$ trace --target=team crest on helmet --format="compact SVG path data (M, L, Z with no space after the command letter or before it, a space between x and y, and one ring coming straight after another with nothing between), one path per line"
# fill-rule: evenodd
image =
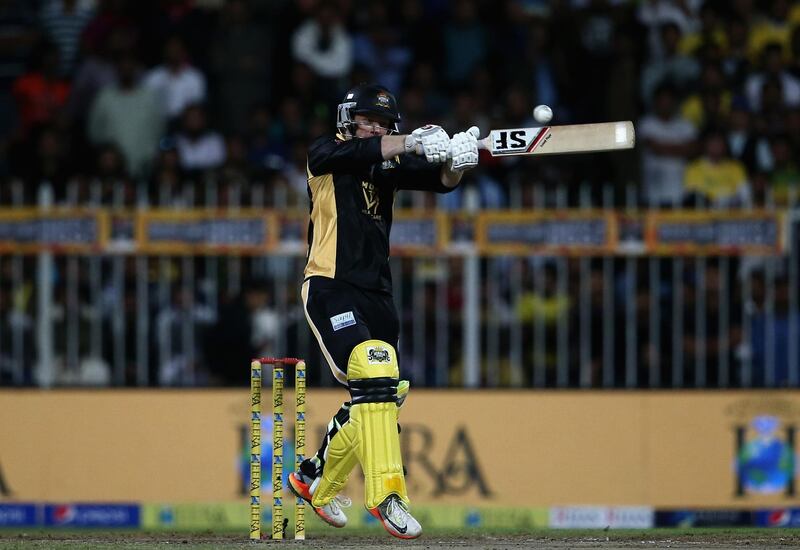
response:
M390 353L388 349L381 347L367 347L367 358L369 364L374 364L387 363L391 361Z
M383 92L379 92L376 97L376 105L385 108L390 108L390 100L387 94Z

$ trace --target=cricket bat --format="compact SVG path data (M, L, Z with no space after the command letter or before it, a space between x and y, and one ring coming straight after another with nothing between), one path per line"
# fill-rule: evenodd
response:
M533 155L562 154L621 150L634 148L635 142L635 133L632 121L613 122L571 125L545 126L541 127L491 130L488 136L478 140L478 147L489 151L492 156Z

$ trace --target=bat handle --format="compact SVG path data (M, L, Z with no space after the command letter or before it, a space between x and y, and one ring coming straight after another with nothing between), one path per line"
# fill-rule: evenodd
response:
M480 136L480 129L476 126L471 126L467 131L475 137L477 141L477 145L479 149L488 149L488 137L481 139Z

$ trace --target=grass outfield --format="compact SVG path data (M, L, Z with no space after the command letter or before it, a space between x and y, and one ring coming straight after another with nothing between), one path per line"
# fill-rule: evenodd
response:
M524 532L508 530L429 530L419 539L412 541L397 541L377 527L355 529L312 531L306 541L283 541L291 547L337 549L367 548L396 549L398 545L431 548L491 549L520 548L562 549L571 548L692 548L739 549L743 546L770 549L800 547L800 530L749 528L706 528L630 530L595 530L537 529ZM98 549L143 550L170 548L193 549L236 549L253 548L254 544L246 540L246 533L210 532L199 533L38 529L34 530L0 530L0 550L17 549L58 549L91 550ZM263 541L261 545L275 547L278 541Z

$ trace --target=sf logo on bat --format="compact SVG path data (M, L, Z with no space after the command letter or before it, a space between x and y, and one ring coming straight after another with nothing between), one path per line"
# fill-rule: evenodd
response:
M540 128L496 130L491 132L492 154L511 154L523 152L531 152L535 149L541 146L549 140L551 135L549 126Z

